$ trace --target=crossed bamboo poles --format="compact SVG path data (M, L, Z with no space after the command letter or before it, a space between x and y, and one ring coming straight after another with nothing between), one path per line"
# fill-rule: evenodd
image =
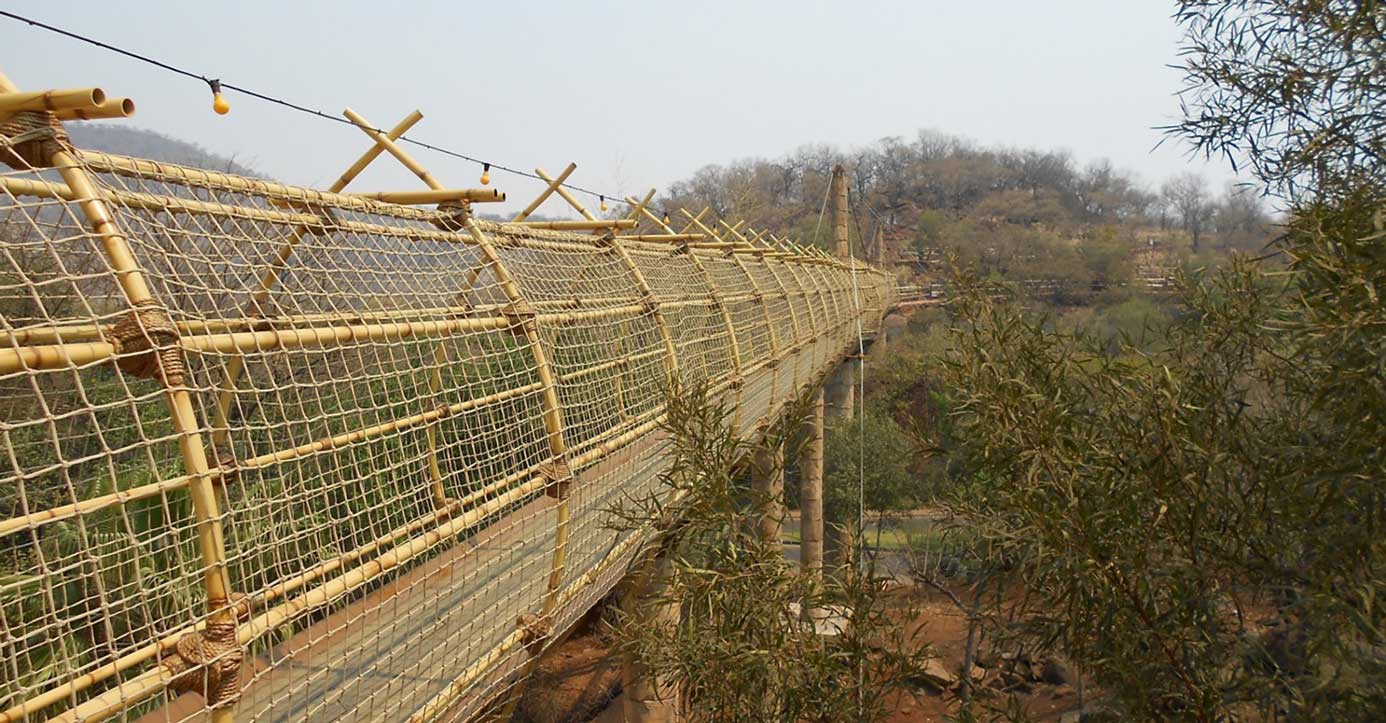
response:
M632 205L631 218L603 221L594 217L561 185L575 168L572 164L556 178L537 170L550 185L514 222L519 223L555 192L585 217L575 222L528 222L529 227L606 232L600 242L619 259L639 293L633 304L589 311L546 311L527 301L482 227L468 213L459 223L485 260L470 273L466 289L489 267L510 302L491 317L281 329L256 328L259 314L303 235L350 223L365 233L389 228L325 218L317 209L331 203L409 217L403 210L378 204L497 200L504 197L487 190L445 188L393 142L423 117L416 110L385 134L348 110L348 117L375 142L324 195L213 172L196 172L99 154L59 152L50 159L66 184L3 178L9 192L78 201L102 241L129 303L136 306L154 300L128 245L113 224L104 202L189 213L225 214L225 207L179 199L109 191L93 185L84 168L137 176L171 173L244 192L272 192L290 212L250 209L272 220L297 224L260 280L240 323L225 323L223 330L180 328L179 348L233 353L218 391L212 433L214 455L227 440L230 410L247 351L329 345L351 340L441 336L429 393L438 393L447 337L466 331L517 329L533 354L538 380L530 385L235 463L238 469L272 464L420 425L429 437L429 466L437 508L432 515L403 526L362 547L277 584L258 597L262 605L345 567L408 535L414 536L381 554L373 571L352 570L241 625L236 636L243 646L302 610L359 586L484 520L506 505L542 489L558 497L552 565L540 618L546 618L577 593L572 585L562 588L569 521L566 488L574 469L590 463L654 428L660 418L636 419L636 425L607 439L588 440L582 449L568 448L554 372L540 339L540 328L598 313L623 319L630 313L650 313L661 334L664 369L671 375L679 371L678 353L663 311L697 300L658 300L624 243L670 243L675 253L686 253L703 276L711 304L719 309L732 351L733 376L722 385L736 390L739 425L741 381L762 366L773 365L769 408L773 410L780 358L796 352L806 335L797 315L791 317L795 346L785 347L771 319L763 290L741 257L745 253L790 259L805 271L795 279L805 300L803 277L810 277L826 322L828 302L841 320L843 283L822 267L842 265L770 236L781 250L759 245L768 234L744 235L722 222L732 242L724 239L693 215L683 231L675 232L647 209L654 192ZM184 487L193 501L209 603L208 620L139 649L0 715L4 722L37 710L167 651L184 633L199 631L208 623L231 624L249 609L232 605L214 483L233 469L209 464L187 388L170 384L166 394L184 458L185 476L0 523L1 533ZM524 469L458 501L442 495L432 422L450 414L534 391L542 391L551 457L539 468ZM0 371L65 367L112 358L117 351L104 341L69 342L84 330L67 327L46 340L58 343L5 350L0 356ZM376 158L386 151L421 178L430 190L343 196L339 194ZM165 688L171 675L162 665L124 684L120 690L90 699L60 720L106 715ZM728 304L760 304L771 353L755 370L745 367ZM721 249L754 291L750 296L723 295L695 249ZM610 230L635 228L644 215L665 233L613 236ZM537 239L515 244L590 251L594 246ZM788 302L789 288L770 270L781 298ZM230 706L213 707L214 720L229 720ZM415 217L446 221L447 213L418 212ZM456 694L466 687L461 678L444 693ZM517 630L518 639L535 636L534 630ZM598 577L593 569L573 584ZM15 92L1 77L0 91Z

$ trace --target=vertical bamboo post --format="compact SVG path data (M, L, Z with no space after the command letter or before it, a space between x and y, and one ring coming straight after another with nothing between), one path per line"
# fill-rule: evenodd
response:
M493 245L472 217L465 218L465 228L486 259L509 302L509 314L514 316L531 352L542 389L545 425L552 460L548 473L557 499L554 550L546 592L534 634L539 637L550 623L557 604L566 565L566 557L570 531L570 514L569 489L572 473L566 459L567 450L561 404L557 394L556 378L542 340L535 313ZM349 110L347 117L363 131L383 145L387 151L431 188L439 189L443 187L433 176L392 141L371 128L363 118ZM528 675L537 663L539 646L525 665L524 676ZM519 695L513 695L505 707L505 716L512 714ZM557 189L560 182L551 182L551 188Z
M734 401L732 427L735 431L739 429L742 409L742 364L740 350L735 327L721 293L713 279L695 253L689 247L685 246L690 261L707 287L710 300L720 313L727 335L731 365L730 374L731 385L734 391ZM669 225L647 209L642 209L642 213L667 233L674 233Z
M203 583L208 599L208 625L228 626L235 641L236 612L229 604L230 589L220 509L211 480L200 428L189 389L180 383L169 383L164 349L156 349L172 426L177 435L185 472L192 478L187 488L194 509L199 552L203 565ZM51 153L48 163L81 201L79 205L94 233L98 236L124 296L133 309L152 307L162 309L150 290L142 269L85 169L67 149ZM212 720L216 723L232 723L233 713L228 701L222 700L212 707ZM5 75L0 74L0 94L18 91Z
M769 364L771 368L771 392L764 422L768 423L774 410L779 377L779 346L776 331L770 316L763 292L744 262L732 249L728 249L727 256L743 275L752 289L762 313L763 322L767 329L769 340ZM718 234L684 209L680 210L701 232L718 241L723 240ZM729 227L734 231L736 227Z
M551 455L554 461L549 475L558 499L554 557L541 617L545 619L551 617L565 568L570 514L567 488L572 477L567 465L563 418L557 391L556 378L540 335L535 313L493 245L471 216L465 219L465 228L487 261L509 303L508 313L514 316L531 352L542 389L544 419ZM365 119L348 108L343 114L432 189L443 189L443 185L391 139L372 127Z
M223 450L229 435L229 417L230 409L240 377L244 371L245 355L237 352L228 363L227 370L218 392L212 428L212 447L214 451ZM298 243L310 229L301 225L294 228L285 244L278 251L275 258L260 280L257 289L245 307L247 314L259 315L261 307L269 295ZM376 143L364 153L329 187L329 191L335 193L343 190L372 162L385 150L380 144ZM422 114L416 109L389 131L388 136L391 140L398 139L423 118Z
M789 350L782 352L787 355L800 349L805 341L803 332L795 305L792 301L789 290L774 268L774 264L764 256L760 256L760 263L765 267L772 281L778 289L781 297L785 302L789 315L794 338ZM790 392L788 397L795 397L800 393L799 384L799 361L796 354L794 367L790 382ZM758 234L753 238L749 239L734 228L723 221L718 221L736 238L747 245L754 247L756 242L762 236Z
M612 250L630 275L640 292L647 308L651 313L661 336L665 351L665 366L667 375L671 383L676 380L679 368L676 346L658 298L646 278L620 241L613 234L606 236Z

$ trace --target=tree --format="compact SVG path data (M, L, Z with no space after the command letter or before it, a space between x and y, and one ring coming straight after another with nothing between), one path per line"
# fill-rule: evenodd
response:
M953 351L940 373L953 394L960 456L971 474L957 492L957 504L1004 563L1005 585L1025 586L1025 602L1006 611L1032 644L1061 649L1091 672L1130 719L1375 721L1386 714L1386 551L1380 526L1386 517L1386 368L1386 310L1377 291L1386 283L1386 195L1380 156L1386 134L1386 37L1379 3L1296 0L1184 1L1178 15L1186 30L1186 121L1170 130L1206 152L1239 156L1288 213L1276 246L1288 261L1283 269L1237 257L1224 269L1183 281L1183 309L1159 345L1111 351L1089 333L1056 331L1047 319L979 289L957 306Z
M1161 195L1166 204L1170 206L1181 223L1184 231L1190 235L1192 250L1195 254L1199 253L1202 237L1213 211L1210 195L1206 182L1199 174L1185 173L1172 178L1162 186Z
M918 631L901 629L887 609L880 582L860 574L835 576L820 583L786 562L780 541L763 541L750 522L763 511L764 500L747 501L738 480L739 462L760 448L737 439L730 429L727 406L712 402L705 385L682 388L668 397L666 426L674 457L657 493L614 510L622 529L660 532L657 551L671 564L661 585L620 620L618 648L633 664L682 694L687 720L712 722L809 721L885 721L889 698L909 690L932 654L916 637ZM851 623L834 636L819 635L813 624L792 613L793 605L807 611L842 605L851 610ZM765 444L784 443L777 430ZM684 614L660 615L672 606Z
M1229 183L1225 191L1223 199L1214 209L1213 223L1217 236L1217 245L1224 250L1242 250L1252 252L1259 251L1271 238L1269 218L1263 208L1260 196L1256 190L1245 185Z

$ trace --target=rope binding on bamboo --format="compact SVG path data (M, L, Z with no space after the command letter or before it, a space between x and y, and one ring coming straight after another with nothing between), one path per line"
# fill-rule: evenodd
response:
M53 154L71 149L67 134L53 113L45 111L24 111L16 113L0 124L0 156L0 161L17 171L50 166Z
M204 631L189 633L178 640L173 650L174 655L161 661L173 676L168 688L178 693L196 692L205 695L209 707L216 707L233 699L239 691L239 670L245 656L237 636L236 622L208 622Z
M561 457L543 465L538 472L548 480L545 490L547 495L559 500L563 500L569 497L571 489L571 484L574 478L571 466L565 457Z
M521 643L528 653L532 656L537 654L548 639L553 633L553 622L547 618L533 613L524 613L517 618L517 625L522 633Z
M125 317L102 332L105 338L114 347L116 364L124 373L143 378L161 379L168 387L183 386L186 376L186 364L182 354L179 334L166 309L152 298L135 302L134 307Z
M434 226L445 232L457 232L464 229L468 220L473 217L472 202L466 199L442 201L437 206L437 210L442 213L449 214L432 220Z

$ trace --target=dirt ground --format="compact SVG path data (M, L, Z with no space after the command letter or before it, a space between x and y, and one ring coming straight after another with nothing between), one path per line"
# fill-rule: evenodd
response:
M520 723L621 723L620 662L611 654L598 613L593 615L562 643L548 653L537 668L514 720ZM1055 662L1011 660L985 653L981 660L989 665L972 673L978 687L974 697L974 710L981 721L999 718L1013 696L1033 721L1059 721L1064 713L1080 708L1076 680ZM967 638L967 617L941 592L909 586L890 593L902 611L914 601L917 612L910 624L920 628L919 640L928 642L936 653L940 673L956 676L961 666ZM958 713L959 703L956 690L921 683L918 688L893 700L891 723L921 723L946 720L946 716Z

